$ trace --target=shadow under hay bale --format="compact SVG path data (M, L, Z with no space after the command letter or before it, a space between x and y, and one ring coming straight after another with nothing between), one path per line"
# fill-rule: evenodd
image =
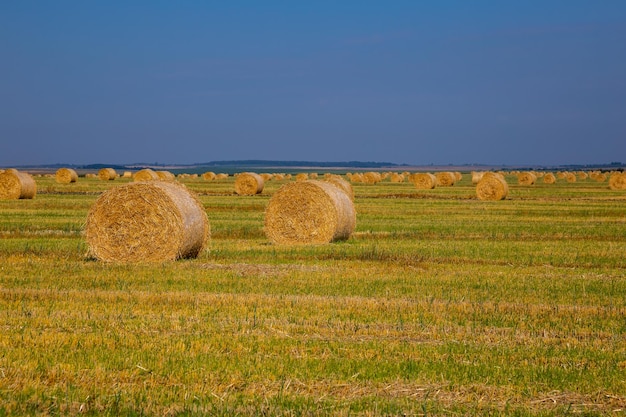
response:
M353 202L343 190L332 183L314 180L292 182L281 187L271 198L265 212L265 234L274 244L320 244L327 243L337 240L348 239L353 232L356 225L356 213Z
M210 235L209 221L202 205L195 195L182 185L172 182L148 181L150 182L136 182L109 190L102 194L91 208L85 226L85 235L89 249L89 254L102 261L111 262L155 262L196 257L204 248Z
M36 196L37 188L36 183L32 177L32 176L27 173L18 171L13 169L10 169L0 173L0 199L32 199Z
M509 190L508 185L504 178L496 173L487 172L482 175L482 177L476 186L476 191L477 197L481 200L496 201L505 199L507 197Z
M262 177L258 174L249 172L245 172L238 175L235 181L235 192L239 195L252 195L259 194L263 191L264 185L264 181Z

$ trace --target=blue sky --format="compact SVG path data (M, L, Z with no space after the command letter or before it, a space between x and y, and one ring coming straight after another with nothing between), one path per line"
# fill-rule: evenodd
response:
M0 1L0 166L57 163L73 164L154 162L183 164L220 160L252 159L330 161L383 161L412 164L591 164L626 160L626 0L463 1L174 1Z

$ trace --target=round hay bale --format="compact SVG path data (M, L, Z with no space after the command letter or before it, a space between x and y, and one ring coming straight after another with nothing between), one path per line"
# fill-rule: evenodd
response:
M455 183L461 181L463 177L462 173L457 171L458 172L453 172L453 173L455 176Z
M57 183L67 184L77 182L78 178L76 171L70 168L61 168L56 171L55 176Z
M573 183L577 181L577 177L575 173L572 172L568 172L565 178L568 183Z
M477 197L481 200L485 200L496 201L505 199L507 197L509 189L507 183L503 177L494 173L486 172L482 176L476 187L476 191Z
M410 181L414 184L417 189L434 189L437 183L437 179L434 174L426 173L415 173L410 176Z
M615 172L617 173L612 174L609 179L609 188L612 190L626 190L626 173L621 173Z
M108 190L101 195L90 209L85 226L85 233L90 255L104 262L157 262L196 257L204 248L210 235L210 227L206 213L200 201L183 185L173 182L148 181L150 182L135 182Z
M325 178L325 181L335 185L341 189L349 196L352 201L354 201L354 191L352 185L346 180L341 177L342 176L332 174Z
M395 183L403 183L405 179L404 175L399 173L392 173L390 176L390 182Z
M307 173L299 173L297 174L296 175L296 181L304 181L308 180L309 177Z
M172 173L168 171L164 170L158 170L160 171L155 171L157 175L161 181L174 181L176 180L176 176Z
M328 182L310 180L285 184L271 197L265 212L265 234L274 244L321 244L343 239L348 239L356 227L356 214L353 202L343 190Z
M454 172L437 172L439 173L435 174L436 180L436 186L445 186L443 187L453 186L455 183L457 178Z
M133 178L135 182L146 181L159 181L160 179L157 173L151 169L147 168L139 171L134 174Z
M537 178L535 174L531 172L519 172L521 173L517 174L518 180L518 184L521 185L525 185L527 186L536 184L535 183Z
M114 180L117 176L115 169L111 168L103 168L99 170L98 175L99 179L105 181Z
M552 173L546 173L543 178L543 182L546 184L552 184L556 183L556 176Z
M202 179L209 181L215 180L216 176L217 175L213 172L209 171L202 174Z
M98 178L98 174L92 173L86 173L85 176L85 178Z
M351 182L354 183L362 183L363 181L363 174L361 173L354 173L348 177Z
M249 172L245 172L238 175L235 181L235 192L239 195L251 195L260 194L263 190L264 186L264 182L262 177L255 173Z
M220 180L225 179L229 177L229 174L225 173L220 173L216 174L215 180Z
M10 169L0 173L0 199L32 199L36 196L37 188L36 183L32 176L27 173L11 169Z
M473 171L471 172L472 184L474 185L478 184L478 183L482 178L482 177L484 174L484 172L480 171Z
M133 177L133 173L130 171L125 171L122 176L122 178L131 178Z
M362 176L362 182L366 184L375 184L381 181L382 181L382 176L380 172L371 171L369 172L365 172Z

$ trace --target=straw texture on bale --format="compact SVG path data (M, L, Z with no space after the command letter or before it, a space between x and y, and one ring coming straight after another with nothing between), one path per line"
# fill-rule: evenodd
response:
M484 172L480 171L473 171L471 172L472 184L474 185L478 184L478 183L482 178L482 177L484 174Z
M116 178L117 174L114 168L103 168L99 170L98 175L99 179L105 181L113 180Z
M0 174L0 199L32 199L36 196L37 188L36 183L32 176L27 173L9 169L1 173Z
M568 172L565 178L568 183L573 183L577 181L577 177L575 173L572 172Z
M390 176L390 182L395 183L400 183L404 182L405 178L403 174L396 173L392 173Z
M344 191L353 202L354 200L354 191L352 186L349 182L338 175L332 175L326 176L325 181L335 185Z
M175 175L172 173L168 171L164 170L158 170L160 171L156 171L156 173L159 178L159 180L164 181L175 181L176 179Z
M550 173L546 173L543 178L543 182L546 184L552 184L556 183L556 177L554 174Z
M437 180L434 174L428 173L415 173L410 176L410 181L414 184L417 189L432 189L436 188Z
M518 175L518 184L521 185L534 185L536 181L537 178L535 174L531 172L520 172Z
M626 173L615 173L610 176L609 181L609 186L611 190L626 190Z
M307 173L298 173L296 176L296 181L304 181L308 180L309 177Z
M204 249L210 234L209 221L202 205L195 195L183 186L175 182L149 181L151 182L135 182L108 190L101 195L90 209L85 226L85 233L90 255L104 262L156 262L195 257Z
M139 171L134 174L133 178L135 182L146 181L157 181L160 179L157 173L151 169L147 168Z
M202 179L209 181L211 181L215 179L216 178L216 174L214 172L210 171L209 171L202 174Z
M439 173L435 174L436 180L436 185L439 186L453 186L455 183L457 178L454 172L437 172Z
M130 171L125 171L122 176L124 178L131 178L133 177L133 173Z
M343 190L331 183L322 181L311 180L289 183L283 186L271 197L265 212L265 234L275 244L321 244L343 239L348 239L356 227L356 214L353 202Z
M263 190L264 186L264 182L261 176L255 173L249 172L245 172L238 175L235 181L235 192L239 195L251 195L260 194Z
M61 183L65 184L77 182L78 178L76 171L70 168L61 168L56 171L55 178L57 183Z
M483 174L476 187L476 191L477 197L481 200L487 200L496 201L505 199L507 197L509 189L507 183L502 176L489 172Z
M366 172L362 174L362 182L368 184L375 184L381 181L382 181L382 177L381 173L372 171L368 172Z

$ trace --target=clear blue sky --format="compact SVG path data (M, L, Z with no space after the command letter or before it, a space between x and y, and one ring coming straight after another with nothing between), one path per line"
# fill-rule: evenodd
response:
M412 164L484 163L493 164L589 164L626 160L626 0L451 1L91 1L0 1L0 166L55 163L75 164L152 162L183 163L244 159L332 161L383 161Z

